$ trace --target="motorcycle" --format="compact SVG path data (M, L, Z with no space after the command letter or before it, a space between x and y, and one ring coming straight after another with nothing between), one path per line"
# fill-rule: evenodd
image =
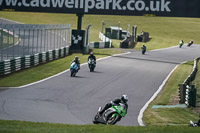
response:
M193 41L190 41L187 46L190 47L193 43Z
M70 65L71 77L75 77L75 76L78 71L78 67L77 63L74 62Z
M182 39L179 43L179 48L181 48L184 44L183 40Z
M143 45L141 48L142 50L142 55L144 55L146 51L146 46Z
M88 64L90 71L91 72L93 72L96 66L96 63L94 59L89 59Z
M98 112L95 116L94 120L93 121L94 124L99 124L99 123L103 124L112 125L116 124L117 122L121 120L122 117L125 117L126 113L126 109L125 105L120 103L119 105L114 105L106 110L106 112L105 110L101 116L99 113L102 109L102 107L99 107Z

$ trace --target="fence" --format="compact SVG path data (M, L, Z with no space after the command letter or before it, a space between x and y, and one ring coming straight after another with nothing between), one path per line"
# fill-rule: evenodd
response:
M198 58L194 60L193 70L190 74L186 79L183 84L179 84L179 103L184 103L188 106L187 107L191 106L195 107L196 105L196 90L193 85L191 86L193 86L191 90L190 87L192 82L195 78L196 74L198 70L198 69L197 65L200 58Z
M100 31L99 36L99 38L103 41L99 42L91 42L89 43L89 47L90 49L95 48L111 48L112 46L112 40L107 37L102 33Z
M9 59L14 59L17 57L24 57L27 55L33 55L37 53L47 52L47 51L55 49L59 49L62 47L69 46L70 40L70 25L66 24L56 24L46 25L42 24L38 25L30 24L0 24L0 61L3 61Z
M59 49L51 50L50 50L46 52L39 53L32 55L27 55L23 57L18 57L14 59L11 59L0 62L0 76L1 76L12 73L13 72L17 71L34 66L38 65L39 64L43 63L59 58L63 57L69 54L69 46L67 46Z

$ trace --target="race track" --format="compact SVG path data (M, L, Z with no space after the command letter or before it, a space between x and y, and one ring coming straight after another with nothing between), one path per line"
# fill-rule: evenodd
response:
M164 80L174 67L182 62L192 60L200 56L200 45L192 45L192 47L183 46L183 48L174 47L166 49L153 51L149 51L143 56L140 51L135 51L128 54L120 55L107 58L98 61L95 72L90 73L87 65L82 65L79 73L74 78L70 77L69 71L67 71L54 77L39 83L24 87L15 88L9 89L0 93L0 119L13 120L18 120L40 122L42 122L76 124L92 124L92 120L99 106L104 106L108 102L116 98L120 98L121 94L127 94L129 98L129 107L127 116L120 121L117 125L132 126L137 126L138 124L137 118L140 110L157 90Z

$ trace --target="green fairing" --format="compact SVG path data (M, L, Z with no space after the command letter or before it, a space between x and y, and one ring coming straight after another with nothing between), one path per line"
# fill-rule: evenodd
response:
M113 110L114 108L115 110L120 116L124 117L126 115L126 111L122 108L124 107L118 106L112 106ZM115 113L115 115L114 113L112 117L114 117L118 114ZM121 111L118 110L119 108L120 110Z

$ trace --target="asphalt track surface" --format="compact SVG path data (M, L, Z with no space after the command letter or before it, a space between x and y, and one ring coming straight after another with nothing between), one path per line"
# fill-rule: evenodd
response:
M87 64L82 66L76 77L70 77L70 72L68 71L62 73L54 77L39 83L24 87L13 88L0 92L0 119L13 120L18 120L38 122L63 123L72 124L91 124L99 106L103 106L108 102L116 98L120 98L121 94L127 94L129 98L128 102L129 106L127 115L118 122L118 125L129 126L137 126L138 124L137 118L141 109L156 91L174 67L183 62L186 61L192 60L200 56L200 45L192 45L192 47L188 47L184 45L182 48L175 47L154 51L149 51L143 56L140 51L135 51L128 54L114 56L97 61L97 66L94 72L89 72Z

